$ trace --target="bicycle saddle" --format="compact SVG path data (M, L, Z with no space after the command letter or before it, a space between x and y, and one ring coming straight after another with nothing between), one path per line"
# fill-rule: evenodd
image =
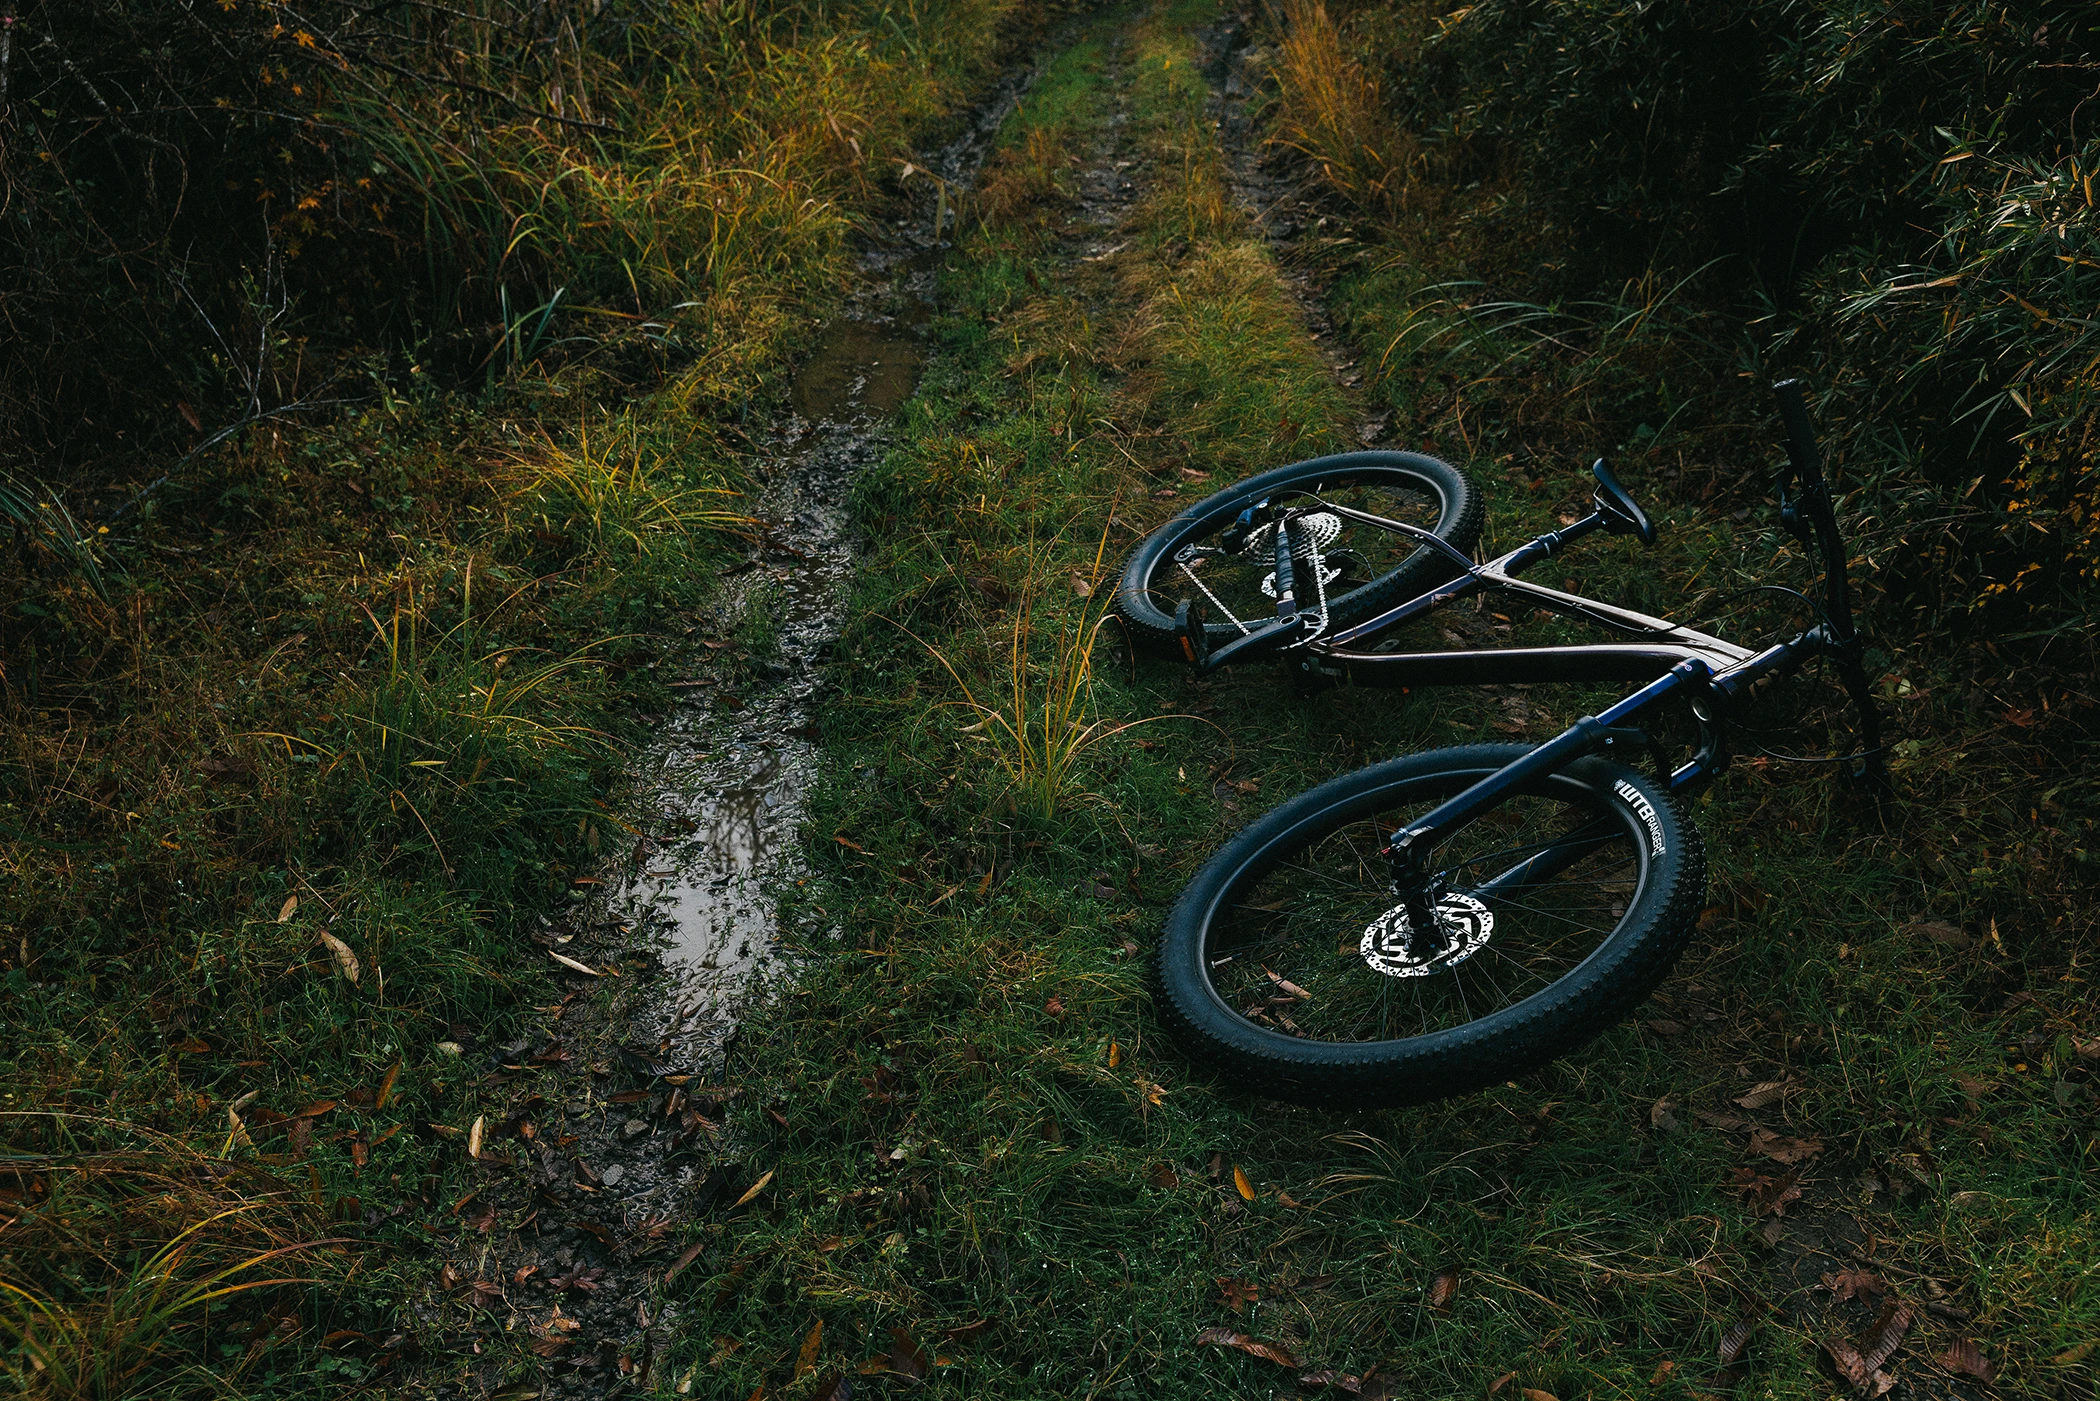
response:
M1604 528L1608 534L1636 534L1644 545L1652 545L1656 538L1655 528L1645 513L1611 472L1603 458L1599 458L1591 469L1598 485L1593 502L1604 519Z

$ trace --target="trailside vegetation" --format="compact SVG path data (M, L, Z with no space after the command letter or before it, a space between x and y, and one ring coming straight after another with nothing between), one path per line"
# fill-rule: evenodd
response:
M290 1395L537 1370L521 1332L494 1355L463 1340L488 1319L431 1277L430 1231L450 1238L485 1056L529 1000L549 1001L546 956L522 936L624 838L622 754L671 695L656 678L721 621L706 612L720 555L745 529L750 435L780 397L793 352L851 281L853 239L912 207L908 171L1010 57L1063 13L1004 1L470 0L455 5L219 0L183 5L30 2L0 9L0 523L0 1018L0 1368L28 1396Z

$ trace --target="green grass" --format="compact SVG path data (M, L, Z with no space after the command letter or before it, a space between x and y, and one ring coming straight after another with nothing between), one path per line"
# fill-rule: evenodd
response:
M1567 1061L1473 1099L1411 1111L1336 1116L1247 1100L1179 1056L1150 1013L1142 968L1168 903L1227 832L1267 805L1373 758L1436 745L1555 731L1596 698L1582 688L1297 697L1265 673L1202 680L1096 648L1090 719L1167 719L1093 745L1047 811L1016 791L926 638L975 690L999 685L1022 597L1039 638L1073 627L1091 605L1077 593L1105 521L1119 547L1207 484L1189 479L1315 451L1352 406L1325 377L1265 259L1226 210L1192 223L1218 173L1187 117L1202 101L1186 31L1213 12L1189 4L1121 16L1053 68L1059 148L1083 152L1126 91L1146 157L1133 248L1104 266L1060 256L1054 190L973 232L950 267L940 349L888 460L861 485L856 508L873 543L839 655L827 784L814 796L809 855L823 878L795 895L845 931L747 1025L737 1061L749 1171L774 1176L746 1211L694 1230L703 1254L672 1292L688 1312L671 1376L694 1375L694 1395L808 1395L828 1372L880 1364L898 1328L936 1355L930 1394L975 1397L1297 1395L1297 1372L1194 1340L1220 1324L1287 1347L1303 1365L1397 1378L1397 1395L1480 1396L1497 1377L1556 1396L1832 1396L1817 1341L1872 1319L1806 1288L1849 1255L1791 1274L1802 1232L1872 1234L1874 1267L1905 1295L1974 1316L1928 1315L1893 1365L1922 1380L1955 1330L1978 1339L2011 1395L2090 1395L2084 1362L2052 1360L2100 1336L2090 1196L2090 1077L2078 1055L2084 954L2049 885L2019 878L2043 853L2006 847L2012 786L1989 795L1921 756L1903 765L1910 815L1875 835L1822 776L1746 764L1697 809L1717 868L1702 935L1652 1008ZM1486 420L1434 412L1446 359L1403 360L1376 391L1485 481L1494 541L1507 547L1582 498L1576 419L1528 420L1497 398ZM1688 470L1659 496L1665 546L1585 548L1563 575L1607 598L1694 612L1776 565L1768 522L1702 510ZM1739 1188L1746 1133L1701 1121L1768 1080L1793 1088L1754 1115L1766 1128L1822 1141L1777 1248ZM1365 334L1404 315L1414 284L1349 284L1342 308ZM1716 1350L1748 1300L1788 1298L1729 1369ZM1559 635L1488 609L1449 620L1482 637ZM1958 922L1976 942L1955 950L1912 927L1930 916ZM1940 827L1994 834L1957 870ZM1304 410L1304 441L1278 436L1278 406ZM1920 735L1923 679L1895 710ZM1030 158L1026 119L1007 132L1010 165ZM1442 1271L1459 1272L1447 1309L1428 1298Z

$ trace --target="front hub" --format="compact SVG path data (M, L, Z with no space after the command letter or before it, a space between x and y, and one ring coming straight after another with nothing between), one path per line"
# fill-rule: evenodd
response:
M1480 900L1468 895L1446 892L1430 908L1432 928L1424 930L1405 901L1384 912L1366 928L1359 945L1360 955L1372 970L1388 977L1421 977L1452 968L1485 947L1493 934L1494 916Z

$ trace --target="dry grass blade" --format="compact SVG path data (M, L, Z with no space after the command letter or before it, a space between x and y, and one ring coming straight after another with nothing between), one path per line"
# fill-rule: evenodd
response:
M1047 664L1037 663L1034 647L1040 592L1031 585L1018 602L1010 627L1005 695L997 706L981 699L945 653L911 633L949 674L963 694L962 704L976 715L976 723L964 731L991 745L1019 810L1037 820L1049 820L1072 793L1076 771L1090 750L1101 742L1157 720L1192 717L1164 715L1133 721L1113 721L1099 717L1094 703L1093 672L1095 644L1111 616L1112 592L1093 587L1075 622L1055 634ZM1099 582L1108 536L1104 529L1094 560L1090 586Z
M158 1375L172 1353L192 1347L189 1336L232 1299L315 1282L312 1274L280 1274L265 1268L295 1258L318 1264L339 1240L305 1238L310 1210L262 1169L208 1160L176 1140L157 1138L152 1149L57 1155L21 1154L10 1158L17 1173L33 1175L46 1193L38 1209L21 1212L11 1229L8 1274L0 1277L0 1334L30 1368L31 1394L63 1398L110 1398L133 1395L145 1374ZM131 1128L82 1119L71 1131L109 1127ZM237 1361L223 1380L233 1380L247 1363Z

